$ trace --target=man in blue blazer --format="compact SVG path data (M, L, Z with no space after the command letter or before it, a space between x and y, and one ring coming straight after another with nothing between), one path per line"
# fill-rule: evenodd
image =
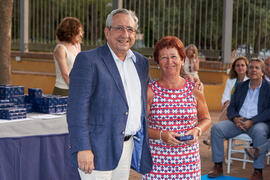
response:
M248 80L238 84L234 93L227 111L227 113L229 120L222 121L217 123L212 127L211 134L212 157L215 164L213 170L209 172L208 177L217 177L223 174L222 164L224 156L224 146L223 139L226 138L226 139L234 137L242 133L246 133L252 138L254 147L258 147L266 142L269 129L268 125L270 121L270 83L263 79L264 67L264 61L257 59L252 59L248 67L248 76L250 80ZM254 162L254 172L251 177L252 180L263 179L262 172L263 167L264 169L264 162L265 154L261 154Z
M72 161L74 166L78 167L80 175L83 180L102 179L129 179L130 166L140 173L144 174L150 172L152 168L152 160L149 148L148 139L147 128L146 97L149 65L147 59L139 53L130 50L135 41L136 32L138 25L138 19L134 12L124 9L118 9L112 11L108 16L106 22L105 34L107 42L104 46L91 50L79 53L76 58L73 68L70 74L70 81L67 117L71 141Z

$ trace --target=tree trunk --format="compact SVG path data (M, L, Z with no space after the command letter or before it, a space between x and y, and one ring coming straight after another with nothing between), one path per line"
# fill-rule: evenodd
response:
M11 41L11 34L12 16L13 0L0 0L0 15L1 19L0 28L0 84L10 84L11 82L11 65L10 61Z

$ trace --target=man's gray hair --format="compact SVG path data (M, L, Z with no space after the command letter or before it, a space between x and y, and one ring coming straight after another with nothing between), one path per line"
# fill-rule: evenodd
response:
M130 16L134 21L135 23L135 27L137 31L138 25L138 20L137 16L136 16L134 11L129 10L125 9L116 9L112 11L110 11L112 12L108 14L106 21L106 27L110 28L112 24L112 17L116 15L117 14L126 14Z

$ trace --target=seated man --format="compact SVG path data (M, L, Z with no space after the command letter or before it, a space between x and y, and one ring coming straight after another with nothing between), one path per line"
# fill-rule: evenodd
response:
M253 159L257 159L260 154L264 154L268 151L270 150L270 138L269 138L266 143L263 143L265 144L259 146L259 147L254 148L253 146L253 148L249 148L245 149L246 153L250 156L249 157ZM265 70L264 79L268 81L269 83L270 81L270 56L268 57L264 60L265 68ZM269 135L270 136L270 132Z
M211 178L217 177L223 174L222 164L224 157L224 144L222 140L234 137L242 133L246 133L252 138L254 147L258 147L266 142L269 129L267 125L270 121L270 85L267 81L263 79L264 67L264 61L257 59L252 59L248 67L248 77L251 79L244 82L238 84L234 93L231 99L231 102L228 108L228 112L227 113L229 120L222 121L217 123L212 127L211 132L211 136L212 158L215 164L213 170L209 172L208 177ZM262 170L264 167L264 160L265 154L261 154L254 162L254 172L251 178L252 180L259 179L263 179L262 174Z
M264 77L269 83L270 81L270 56L266 58L264 62L265 64L265 73Z

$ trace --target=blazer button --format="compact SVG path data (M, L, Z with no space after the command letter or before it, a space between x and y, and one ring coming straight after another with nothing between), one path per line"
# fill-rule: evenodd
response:
M126 112L125 111L125 115L128 115L130 113Z
M125 131L122 131L123 136L125 133Z

